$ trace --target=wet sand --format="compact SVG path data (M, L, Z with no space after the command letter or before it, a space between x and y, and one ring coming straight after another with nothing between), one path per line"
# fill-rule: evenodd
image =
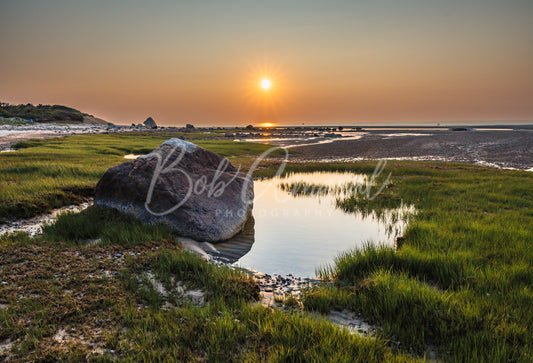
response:
M328 161L336 161L386 159L435 160L471 163L496 167L524 169L533 169L533 130L486 130L464 131L434 130L430 131L416 131L417 136L405 135L392 135L396 132L382 131L370 131L358 140L347 140L339 139L327 144L319 144L303 146L296 146L291 149L298 153L292 158L296 161L309 161L313 160ZM397 134L405 134L407 131L396 131Z

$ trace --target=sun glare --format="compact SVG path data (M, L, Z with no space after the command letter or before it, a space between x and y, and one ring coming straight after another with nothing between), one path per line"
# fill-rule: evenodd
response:
M265 90L267 90L271 88L271 81L268 79L266 78L261 81L261 87Z
M258 63L250 66L246 79L246 98L249 101L247 107L250 111L250 119L260 127L267 128L277 127L274 122L278 121L280 113L282 112L286 95L286 88L287 83L280 66L263 63Z

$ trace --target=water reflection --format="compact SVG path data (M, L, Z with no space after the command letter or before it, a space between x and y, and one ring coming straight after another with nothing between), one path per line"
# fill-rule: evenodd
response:
M252 216L246 223L242 232L233 238L224 242L218 243L213 247L219 252L213 256L222 261L229 263L234 263L250 251L255 241L255 231L254 227L255 223L255 218Z
M394 246L395 237L401 235L407 223L407 219L414 209L404 205L394 209L383 209L377 212L369 211L346 212L338 203L339 193L334 190L343 190L342 186L350 185L363 185L368 182L367 176L349 173L316 172L314 173L296 173L285 177L253 182L255 195L253 212L254 222L244 232L228 242L216 244L215 248L226 258L237 265L267 273L292 274L304 277L315 276L315 268L331 263L339 252L358 247L371 241L377 243ZM304 183L329 187L334 193L319 193L295 194L289 190L283 189L282 185L290 185L296 183Z

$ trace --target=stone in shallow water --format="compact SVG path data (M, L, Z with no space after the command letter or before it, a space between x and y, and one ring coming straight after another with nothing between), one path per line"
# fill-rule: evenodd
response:
M181 139L169 139L151 153L109 169L96 185L95 204L102 206L114 208L131 215L147 223L161 223L167 225L181 236L189 237L199 241L215 242L229 239L241 231L251 214L253 202L253 182L250 177L238 171L226 158Z

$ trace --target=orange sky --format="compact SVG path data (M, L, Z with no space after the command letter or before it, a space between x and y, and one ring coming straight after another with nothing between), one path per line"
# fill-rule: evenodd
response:
M0 100L15 103L65 104L119 124L139 123L151 115L158 123L168 125L199 124L243 124L264 122L361 124L469 121L473 122L533 120L533 2L525 0L441 1L422 0L396 1L217 1L52 1L3 0L0 6L0 33L3 39L0 61ZM274 86L267 92L261 89L259 82L269 76Z

